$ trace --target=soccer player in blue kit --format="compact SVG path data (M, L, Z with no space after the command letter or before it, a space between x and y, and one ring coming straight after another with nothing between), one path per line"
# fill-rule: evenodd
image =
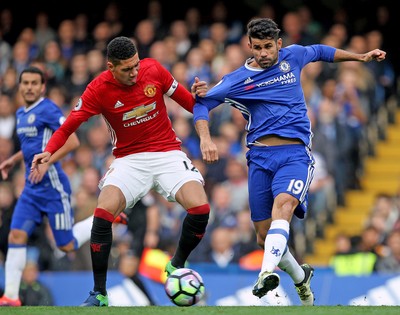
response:
M93 217L84 220L76 224L73 231L74 220L70 202L71 189L68 178L62 169L59 160L78 147L80 142L75 133L71 135L66 143L51 159L51 163L40 165L40 172L36 171L31 172L30 168L34 155L42 151L50 138L54 131L58 129L65 119L61 109L49 99L44 97L45 89L45 77L41 70L35 67L30 67L23 70L19 79L19 91L26 104L18 109L16 113L17 119L17 132L22 149L0 164L0 171L4 180L8 178L8 173L19 161L24 160L25 168L25 185L14 209L8 240L8 249L5 264L5 293L0 299L0 306L22 306L19 297L19 291L22 274L27 258L27 245L28 239L36 227L42 223L43 216L47 216L50 225L57 245L60 250L67 252L75 250L90 238L90 229Z
M239 110L247 121L246 128L247 162L249 170L248 177L249 203L258 243L264 249L264 253L261 270L252 291L254 295L260 298L279 286L280 278L275 271L276 267L288 273L293 280L302 305L314 305L314 296L310 284L314 269L308 264L300 265L289 251L288 244L290 222L294 213L299 219L304 219L307 209L307 196L314 170L314 161L311 151L312 130L300 81L301 69L309 63L318 61L333 62L354 61L365 62L385 60L386 52L376 49L363 54L358 54L324 45L313 45L307 46L293 45L283 48L277 24L269 18L255 18L247 24L248 45L253 55L242 67L224 76L218 84L208 91L205 97L198 97L194 109L194 119L196 130L199 136L203 160L209 164L218 160L217 146L212 142L208 125L209 111L223 103L227 103Z

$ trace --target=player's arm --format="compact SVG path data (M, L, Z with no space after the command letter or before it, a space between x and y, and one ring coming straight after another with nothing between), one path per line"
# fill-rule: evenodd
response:
M20 162L23 158L23 154L21 150L20 150L9 158L3 161L0 165L0 169L3 180L5 180L8 178L8 174L10 170L14 167L17 162Z
M180 84L175 81L174 82L169 90L166 94L172 98L176 102L181 106L191 113L193 113L193 107L195 103L195 99L196 95L201 96L205 96L207 92L208 88L206 81L201 81L197 76L194 82L191 87L191 92L190 92Z
M50 166L65 157L69 153L79 147L80 142L75 132L69 136L69 137L63 146L52 155L50 157L48 163L41 164L39 167L31 169L31 171L28 178L31 182L35 184L41 182L43 178Z
M217 148L214 142L212 141L211 136L209 130L208 120L200 119L196 121L195 126L196 131L200 139L200 147L202 154L202 159L207 163L212 163L218 161L219 157Z
M31 171L38 170L38 164L44 164L50 162L51 156L57 152L67 141L70 137L80 125L82 121L81 119L75 119L71 112L67 119L60 127L52 136L43 152L35 155L32 162ZM61 157L66 154L62 151L63 152L59 153Z
M369 62L374 60L379 62L384 60L386 55L386 52L379 49L375 49L366 53L362 54L355 53L341 49L336 49L336 51L334 55L334 62L353 61L365 62Z
M206 82L201 80L196 76L194 82L191 87L191 91L189 91L182 85L178 81L174 79L170 72L167 69L157 62L156 62L159 78L163 85L167 87L167 91L165 91L165 95L171 98L190 113L193 113L193 107L195 103L195 96L205 96L208 90L208 86Z
M79 147L80 143L80 142L75 132L69 136L69 137L63 146L53 154L52 155L49 161L50 164L53 164L58 161L65 157L67 154L73 151Z

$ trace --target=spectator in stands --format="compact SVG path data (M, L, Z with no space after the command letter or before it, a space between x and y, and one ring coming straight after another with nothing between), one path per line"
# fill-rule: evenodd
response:
M0 27L0 78L1 78L4 74L8 68L11 62L12 56L12 48L10 44L3 39L3 32L1 26ZM1 82L2 80L0 79L0 86L1 86Z
M46 79L49 85L61 84L64 82L66 73L67 72L68 62L62 54L61 48L58 42L54 40L51 40L46 43L44 47L43 60L45 65L46 73Z
M227 267L231 263L238 263L240 257L238 252L234 249L234 228L231 226L222 225L217 227L212 231L211 230L210 248L209 252L205 255L204 260L206 262L210 262L215 263L218 267L223 268Z
M96 49L101 51L105 57L106 53L107 43L111 40L112 36L112 30L110 24L105 21L100 21L102 22L97 23L94 28L92 32L93 43L92 48L92 49Z
M191 122L184 117L176 117L173 121L173 128L177 136L182 143L182 148L188 155L192 159L197 159L201 158L201 153L200 151L198 138L193 134L194 130L192 128Z
M200 38L201 18L201 13L198 7L189 7L185 13L185 20L188 31L189 37L193 45L193 46L197 46L199 42Z
M38 264L34 261L28 261L24 269L22 276L21 285L19 294L21 302L23 306L50 306L54 305L54 299L50 290L50 289L39 280L39 268Z
M385 243L386 243L388 253L383 256L378 258L376 265L376 271L380 273L394 273L398 274L400 271L400 230L394 230L389 234Z
M250 218L250 212L248 208L244 208L244 209L236 213L236 227L234 231L234 251L237 252L239 257L242 257L254 251L259 250L256 240L256 235L254 231L253 225Z
M143 19L136 25L133 36L137 46L138 52L141 58L145 58L149 57L150 53L150 49L153 43L157 40L156 37L155 26L150 19Z
M0 94L0 138L13 139L14 135L16 122L15 113L16 110L12 101L12 99L9 95L5 94Z
M11 45L13 46L16 42L20 31L18 28L17 24L15 22L14 16L12 10L8 8L6 8L0 11L0 29L2 29L3 37L3 39Z
M189 52L193 47L193 44L190 39L187 26L184 20L176 20L171 23L169 30L169 34L175 39L176 43L176 53L178 57L178 60L185 60Z
M67 72L67 75L64 80L64 86L68 92L68 96L67 101L68 101L73 97L77 95L81 95L92 78L88 69L87 59L86 54L82 53L74 54L71 58L69 67L70 71Z
M31 62L29 48L30 50L29 44L22 40L18 40L13 47L12 58L11 66L16 70L17 79L18 78L23 70L29 66Z
M69 62L74 54L79 52L79 48L75 40L75 22L71 19L62 20L58 27L57 32L57 42L60 48L62 57L68 62Z
M322 87L322 99L316 111L316 116L313 122L312 129L314 134L313 143L313 149L320 153L325 160L328 173L334 177L335 181L335 188L337 196L337 205L345 205L345 192L347 188L346 182L347 173L342 171L347 168L352 143L352 139L349 135L348 125L339 116L339 105L336 101L335 97L336 85L336 80L330 79L325 81Z
M220 184L227 189L230 196L230 202L229 207L234 214L238 213L243 210L248 208L248 196L247 173L247 168L245 163L234 157L227 160L227 164L224 171L226 175L227 179Z
M286 47L292 44L307 45L316 44L317 40L312 34L307 32L302 23L301 17L299 13L295 11L290 11L283 15L282 24L282 38Z
M57 36L55 29L49 24L49 16L48 12L44 11L40 11L36 16L36 22L34 30L37 44L38 44L39 50L39 57L43 57L44 48L47 42L51 40L56 40L56 36Z
M164 41L162 40L156 40L151 46L149 50L149 57L155 59L161 63L166 69L170 70L173 65L169 62L168 58L168 54L166 54L166 45ZM179 81L185 83L187 80L186 76L183 81Z
M75 33L74 40L76 44L77 47L79 47L79 52L76 53L84 53L93 48L93 39L89 31L89 18L88 14L84 13L79 13L75 16L74 20L75 26Z
M16 202L16 198L14 195L13 188L10 182L2 181L0 184L0 265L3 265L4 263L7 251L8 243L7 239L10 228L12 214Z
M111 31L110 37L112 38L121 35L124 29L124 26L121 19L121 9L119 4L115 1L111 1L106 7L104 11L104 21L107 22Z
M106 62L105 57L100 49L91 49L87 52L86 57L87 65L88 69L91 79L92 79L98 76L102 71L106 70Z
M40 50L39 46L37 42L36 35L33 28L29 27L25 27L21 32L18 38L18 40L24 41L24 42L28 44L29 50L29 60L32 61L38 58L39 56Z
M380 240L381 235L378 230L370 226L362 231L361 235L352 237L351 240L352 247L351 251L344 256L335 256L333 262L336 272L340 275L371 275L375 270L377 261L384 253L384 248Z

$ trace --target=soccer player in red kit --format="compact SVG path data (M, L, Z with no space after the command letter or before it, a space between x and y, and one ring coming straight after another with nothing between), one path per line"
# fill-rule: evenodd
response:
M38 167L38 164L47 163L52 155L58 150L78 127L92 116L102 114L107 124L111 137L115 159L99 184L101 191L99 195L92 226L90 245L94 282L94 287L82 306L109 306L106 287L108 260L112 243L112 222L125 209L132 206L152 189L158 192L170 201L177 201L186 209L187 214L182 224L182 232L175 254L166 267L167 274L178 268L183 267L192 250L199 244L205 232L209 217L210 210L202 176L181 149L181 143L172 128L164 100L164 95L169 96L191 113L195 102L193 95L177 82L169 72L156 60L147 58L140 61L136 46L130 38L121 36L113 39L107 46L107 70L102 73L89 84L76 105L61 127L54 133L43 152L35 156L32 163L32 170ZM192 93L203 97L207 90L207 84L197 79L190 89Z

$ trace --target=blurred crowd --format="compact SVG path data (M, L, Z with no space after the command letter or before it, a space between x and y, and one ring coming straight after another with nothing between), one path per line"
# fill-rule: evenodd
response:
M47 95L68 115L89 82L106 68L105 52L107 44L113 37L120 35L130 36L136 42L141 59L149 57L158 59L183 86L189 87L196 76L208 82L210 87L217 83L223 75L243 65L249 54L245 32L246 21L230 18L229 8L224 1L217 1L209 8L210 16L205 22L199 9L192 7L170 23L164 23L162 2L153 0L132 32L126 33L126 27L120 17L122 8L112 1L106 8L101 21L89 28L89 14L79 12L74 18L62 20L58 25L50 25L48 13L44 11L37 14L35 25L26 27L19 33L14 32L12 11L4 8L0 13L0 163L20 149L15 132L15 112L23 103L17 91L19 73L29 65L37 65L47 74ZM303 221L293 220L291 243L299 259L313 251L312 245L315 237L322 237L325 224L332 223L335 208L346 204L345 194L348 189L359 189L365 158L373 154L376 141L385 138L386 125L394 121L392 104L396 104L396 73L392 63L392 57L389 52L386 60L380 63L367 63L349 62L341 64L314 63L307 66L302 73L302 82L314 133L313 150L316 160L315 178L310 191L308 218ZM238 110L224 105L211 112L211 131L219 150L219 163L208 165L202 163L198 140L191 120L192 115L167 98L170 119L184 150L204 177L211 208L210 222L205 238L188 259L192 262L212 262L224 267L257 249L247 202L247 168L245 159L244 132L245 121ZM357 30L346 10L333 10L331 24L319 20L308 6L302 5L288 10L278 19L273 5L260 4L254 15L275 18L280 26L284 45L321 43L362 53L377 48L386 49L388 40L386 36L391 21L388 7L381 5L372 20ZM89 216L95 207L98 193L98 182L112 160L111 146L107 128L102 117L95 117L77 130L81 145L75 152L64 159L63 166L71 182L76 223ZM84 246L77 252L65 255L56 250L51 233L45 225L37 229L29 244L28 256L38 264L39 270L89 270L91 266L88 248ZM177 241L184 209L177 204L167 202L155 194L149 197L148 207L156 208L159 220L144 239L146 247L158 248L171 253ZM399 229L399 205L393 196L380 196L376 202L391 202L381 211L375 210L361 240L371 231L380 235L375 237L382 249L380 257L387 257L396 239L398 270L400 263L400 232L391 232L396 223ZM24 185L24 171L22 165L15 169L7 181L0 181L0 266L5 257L9 224L14 205ZM119 255L128 251L132 236L125 226L115 226L115 239L110 268L119 269ZM381 220L393 220L391 226Z

